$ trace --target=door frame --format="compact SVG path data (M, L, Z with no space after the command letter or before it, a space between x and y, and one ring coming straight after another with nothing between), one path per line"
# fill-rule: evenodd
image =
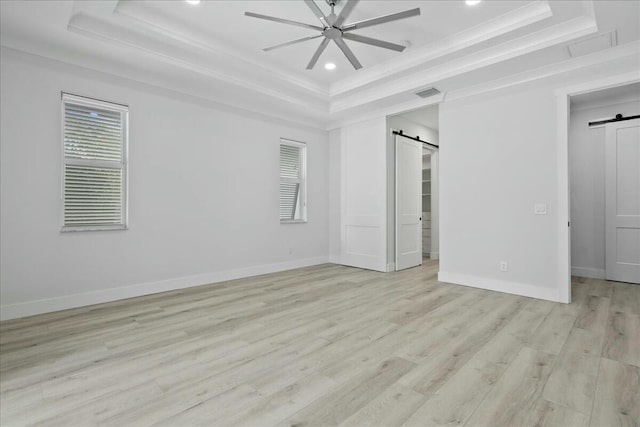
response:
M640 72L631 72L557 89L555 93L557 100L557 133L558 183L558 220L557 224L558 236L557 258L558 264L557 278L558 282L558 301L566 303L571 303L571 243L569 158L568 154L569 146L570 97L601 90L640 82Z
M439 201L440 197L439 192L439 152L437 149L423 145L423 150L429 151L431 166L431 209L430 216L431 226L431 248L429 249L430 259L433 260L439 260L439 226L440 222L439 213ZM437 251L433 251L435 241L438 241ZM436 203L434 203L434 198L436 199Z

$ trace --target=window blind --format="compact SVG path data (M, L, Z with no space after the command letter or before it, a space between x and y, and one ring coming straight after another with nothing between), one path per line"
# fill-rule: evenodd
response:
M65 124L64 147L65 157L70 158L90 160L103 160L122 163L123 141L122 119L120 111L113 111L101 110L87 106L65 103Z
M304 164L304 144L296 143L280 143L280 221L285 221L304 220Z
M123 228L125 224L125 172L126 122L127 114L126 107L65 94L63 95L64 115L63 149L64 153L63 218L63 228L77 230L103 228Z
M280 220L291 220L295 219L295 216L297 204L299 189L299 183L290 184L292 183L280 183Z

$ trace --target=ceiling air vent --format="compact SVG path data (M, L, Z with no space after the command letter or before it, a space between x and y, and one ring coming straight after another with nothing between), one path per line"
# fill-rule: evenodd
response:
M567 46L569 54L572 58L592 53L601 50L613 47L617 45L617 34L615 30L610 32L602 33L587 38Z
M425 98L430 97L436 95L440 93L440 91L432 87L426 89L424 89L418 92L416 92L416 95L422 98Z

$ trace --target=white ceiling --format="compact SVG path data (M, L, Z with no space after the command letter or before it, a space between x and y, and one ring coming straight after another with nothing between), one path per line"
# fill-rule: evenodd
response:
M116 11L141 20L151 20L163 23L163 27L222 45L236 54L256 59L328 86L335 81L358 74L334 44L330 44L316 67L309 72L305 68L319 44L320 39L263 53L263 48L319 33L312 30L243 16L245 11L249 11L315 25L322 25L310 9L301 1L279 1L259 0L255 1L221 1L203 2L196 7L179 1L165 1L153 2L131 1L120 2ZM421 15L359 30L358 34L408 46L404 54L421 47L482 23L530 3L525 0L489 2L479 7L467 7L463 1L361 1L349 16L349 23L415 8L421 8ZM392 61L402 54L392 51L346 41L365 68ZM338 67L330 73L321 66L327 62L334 62ZM330 7L322 0L316 2L326 15L330 13ZM344 3L338 3L336 14L340 11ZM444 17L456 17L452 19L441 19Z
M182 1L95 0L91 1L30 0L1 0L0 5L0 41L3 46L138 80L154 85L247 110L260 111L322 127L339 117L389 105L431 101L417 99L414 92L433 85L446 94L489 81L539 69L579 62L582 58L570 58L567 45L608 32L615 32L617 46L607 47L613 59L638 55L640 32L640 1L610 1L485 0L472 8L462 0L434 1L360 0L347 22L352 22L419 7L422 15L355 31L359 34L408 46L402 53L346 41L365 68L355 71L335 45L330 44L313 71L304 70L319 43L317 39L267 52L261 48L315 34L312 30L243 16L248 11L318 25L319 21L302 1L284 0L204 0L197 7ZM336 70L326 71L322 65L329 60L337 64ZM326 14L330 9L323 0L315 0Z

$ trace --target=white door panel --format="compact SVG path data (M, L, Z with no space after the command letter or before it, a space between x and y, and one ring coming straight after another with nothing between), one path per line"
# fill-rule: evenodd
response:
M422 191L422 143L396 135L396 250L396 271L420 265L422 261L422 201L421 197Z
M640 283L640 119L607 124L606 151L606 280Z
M387 199L386 176L386 119L376 119L343 128L341 138L341 231L340 262L345 265L381 271L387 271L386 203Z

